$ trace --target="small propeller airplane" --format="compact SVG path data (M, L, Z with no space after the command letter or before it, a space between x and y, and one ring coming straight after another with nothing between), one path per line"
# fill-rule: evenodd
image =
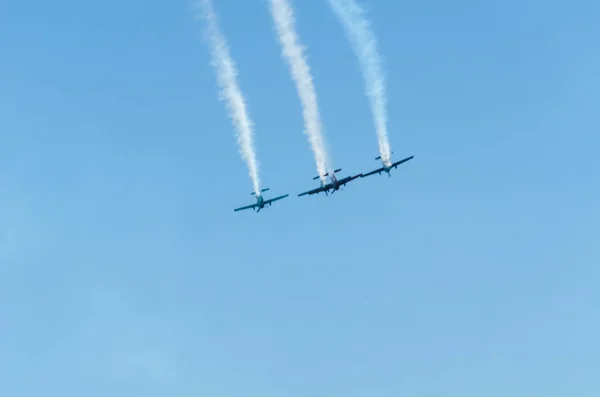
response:
M261 193L271 190L269 188L261 189L261 192L257 195L253 192L250 194L256 196L256 203L254 204L234 209L234 213L235 212L248 209L254 209L257 213L266 206L271 206L273 202L285 198L289 196L288 194L270 199L265 201Z
M311 195L316 194L324 192L327 196L331 190L331 194L340 189L340 187L345 186L349 182L360 177L363 174L359 174L354 176L349 176L340 180L336 179L335 173L338 173L342 169L337 169L330 175L327 173L322 176L326 177L330 177L331 181L330 183L323 183L321 180L321 186L318 188L299 194L298 197L306 195ZM318 176L313 178L314 181L321 178Z
M360 177L367 177L376 174L380 174L380 176L382 172L386 172L387 173L390 178L391 176L390 170L397 168L397 166L407 161L411 160L414 156L411 156L397 162L387 165L385 164L381 158L381 156L379 156L374 159L377 160L381 160L383 165L384 166L380 168L363 175Z

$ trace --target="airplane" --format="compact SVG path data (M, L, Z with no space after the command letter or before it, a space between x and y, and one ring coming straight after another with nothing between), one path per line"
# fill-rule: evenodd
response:
M410 160L415 156L411 156L397 162L393 163L388 166L382 161L383 167L362 175L361 177L367 177L376 174L381 174L382 172L386 172L390 178L391 176L390 170L394 169L399 165ZM381 156L379 156L374 159L377 160L381 160Z
M264 200L262 193L270 190L269 188L261 189L261 192L257 195L253 192L250 194L256 196L257 203L235 209L234 208L234 212L249 209L254 209L257 213L266 206L271 206L273 202L285 198L289 196L289 194L273 198L274 199Z
M349 176L340 180L336 179L335 173L338 173L342 169L337 169L330 175L327 173L323 175L325 177L330 176L331 180L330 184L321 182L321 186L318 188L299 194L298 197L306 195L310 195L317 194L323 192L328 196L330 189L332 194L340 189L341 186L345 186L349 182L360 177L363 174L359 174L354 176ZM313 178L314 181L320 178L319 176Z

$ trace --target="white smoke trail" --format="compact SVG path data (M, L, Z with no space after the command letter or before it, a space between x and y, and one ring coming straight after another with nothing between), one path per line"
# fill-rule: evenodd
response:
M278 36L282 49L282 54L289 66L302 105L305 131L309 138L310 145L315 158L318 173L322 182L326 183L326 179L323 175L331 170L322 132L321 122L318 107L318 101L309 66L303 52L304 48L299 41L295 26L295 21L292 8L287 0L270 0L270 11L275 23Z
M378 138L380 154L383 162L388 167L391 163L391 152L387 129L386 97L384 76L381 68L382 60L378 51L375 37L370 28L370 24L365 15L365 11L353 0L327 0L329 4L344 26L348 37L359 60L366 86L366 94L369 98L371 109Z
M260 187L257 161L253 141L253 124L249 116L245 101L237 81L237 70L234 62L230 55L228 45L218 26L218 21L210 0L200 0L199 2L202 7L203 15L206 22L206 32L208 36L211 48L212 64L215 69L220 90L220 99L226 101L226 106L237 132L237 142L242 156L247 165L256 196L260 194Z

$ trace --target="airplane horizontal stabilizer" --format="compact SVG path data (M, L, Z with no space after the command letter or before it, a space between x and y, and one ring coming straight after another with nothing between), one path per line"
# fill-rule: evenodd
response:
M381 160L381 156L379 156L374 159L376 160ZM393 150L392 152L391 150L390 154L394 154Z
M268 191L271 189L269 188L264 188L266 189L262 189L261 192L261 193L264 192ZM251 195L255 195L255 192L252 192Z

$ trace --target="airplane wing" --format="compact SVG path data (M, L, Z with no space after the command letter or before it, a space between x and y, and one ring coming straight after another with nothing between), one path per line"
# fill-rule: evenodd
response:
M249 206L242 207L235 209L234 208L234 213L235 212L248 209L252 209L257 207L257 204L253 204L251 205L247 205Z
M391 167L395 168L399 165L414 158L414 156L411 156L404 159L392 164Z
M351 181L358 178L362 176L362 174L357 174L359 175L351 176L347 177L342 179L338 181L339 185L344 186Z
M384 169L384 167L380 167L382 168L377 169L366 174L363 174L362 177L366 177L382 172Z
M311 195L316 194L329 190L330 186L331 185L325 185L327 186L317 188L300 194L297 196L300 197L306 195Z
M267 200L264 201L265 206L266 205L279 200L285 198L289 196L288 194L281 196Z

